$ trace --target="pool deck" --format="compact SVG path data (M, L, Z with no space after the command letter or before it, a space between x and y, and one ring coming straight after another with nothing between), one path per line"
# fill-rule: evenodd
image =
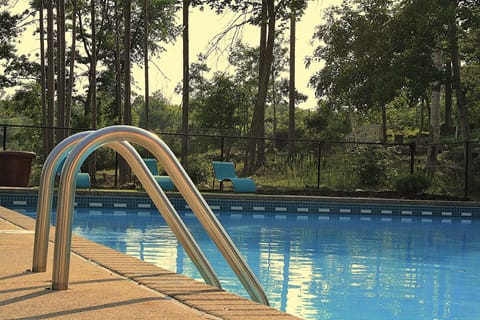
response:
M247 319L300 319L293 316L263 305L163 269L77 236L72 236L72 252L70 264L69 290L54 291L50 289L51 285L53 254L54 227L51 228L47 271L42 273L31 272L35 223L33 219L0 206L0 319L168 319L172 320L179 319Z

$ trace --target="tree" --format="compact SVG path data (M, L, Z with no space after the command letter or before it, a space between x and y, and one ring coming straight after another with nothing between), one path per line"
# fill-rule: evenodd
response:
M55 49L54 44L54 30L53 26L54 22L53 5L53 0L47 0L47 127L54 127L54 115L55 93L55 80L54 53ZM53 130L49 130L46 138L47 142L48 149L45 151L49 153L53 149L54 145L54 134Z
M41 124L43 128L42 130L44 139L43 140L43 144L44 156L42 160L46 160L46 154L49 154L54 145L49 145L49 130L46 128L47 124L47 107L46 92L45 94L47 88L46 84L45 61L45 39L44 16L44 1L40 1L39 16L39 23L40 45L40 63L41 71L40 75L41 93L41 110L42 114L41 118L42 120Z
M149 116L150 112L149 99L149 70L148 65L149 63L148 44L149 19L148 14L149 10L148 9L148 1L144 0L143 5L144 27L144 74L145 86L144 90L145 102L145 116L146 120L145 127L148 130L150 126L150 121Z
M251 121L251 115L253 114L253 110L252 106L254 105L256 93L258 89L258 79L259 47L251 47L240 42L237 42L230 50L228 58L229 63L235 68L234 75L234 82L241 85L243 94L242 96L241 125L240 131L244 136L248 132Z
M213 79L203 86L202 91L202 95L192 101L192 105L195 105L195 120L200 128L217 129L221 131L235 131L240 127L239 106L239 99L241 92L236 83L232 80L230 75L218 72L214 74Z
M158 91L154 91L149 99L151 110L149 117L151 124L150 130L154 131L169 132L176 132L181 126L181 114L178 106L170 105L167 99ZM147 122L145 110L145 98L140 96L133 101L133 109L135 114L138 115L138 121L137 125L141 127L146 127L146 122Z
M465 99L465 94L461 79L461 65L459 49L459 34L457 20L457 15L459 11L459 0L450 0L449 3L448 36L449 49L452 63L453 83L455 87L456 99L460 125L462 133L463 141L466 145L464 156L465 164L469 166L467 169L470 173L474 172L472 157L472 150L467 146L470 142L470 135L468 111ZM468 180L467 185L475 183L475 174L470 174L465 178ZM467 6L469 3L467 0Z
M115 23L115 42L114 55L115 59L114 63L115 67L115 103L113 115L114 115L115 123L118 124L122 123L122 98L121 94L122 90L121 83L121 60L120 31L121 17L119 5L118 0L116 0L114 8Z
M293 0L291 6L290 29L290 58L289 63L290 67L289 86L290 87L289 94L289 116L288 137L289 141L288 148L288 155L290 159L293 159L295 154L295 142L291 140L295 139L295 48L296 40L295 42L296 30L296 12L297 10L295 6L296 2Z
M430 134L431 144L429 147L426 168L426 170L430 176L433 176L435 169L437 160L438 148L440 141L440 93L441 89L440 80L438 79L432 83L430 107ZM442 61L441 49L438 47L434 50L433 57L434 65L440 72ZM437 46L440 46L439 40Z
M189 89L190 87L189 70L189 12L190 0L183 0L183 9L182 13L183 21L182 19L183 27L182 41L183 47L182 55L183 59L183 77L182 84L183 82L182 99L182 142L181 159L185 164L187 156L188 150L188 137L189 115Z
M290 55L289 64L290 68L289 81L289 116L288 137L289 141L288 148L288 154L289 158L293 158L295 154L295 141L291 141L295 139L295 109L296 101L295 76L296 38L296 27L297 17L301 15L307 4L306 1L296 0L292 0L290 7L290 37L289 41L290 47Z
M347 0L339 7L333 7L327 11L325 24L317 28L314 38L322 41L326 44L318 46L314 53L314 58L325 61L325 66L311 77L310 83L315 89L317 97L327 97L335 107L347 106L357 111L368 112L379 112L382 124L383 140L386 140L386 104L392 100L398 89L402 87L404 78L397 70L394 59L394 51L396 47L392 41L392 3L388 1L365 1Z
M97 34L96 27L96 16L95 1L91 0L90 3L91 29L91 52L90 75L90 88L89 93L91 93L91 128L95 131L97 128L97 114L98 116L97 107L97 42L96 38ZM88 164L88 168L89 174L92 180L92 184L96 184L96 151L91 156Z
M329 107L327 103L319 100L317 109L311 113L305 120L305 125L308 136L313 139L326 140L334 140L343 139L351 130L351 123L348 110L344 109L334 110Z
M65 95L66 91L65 86L66 73L65 68L65 4L64 0L58 0L56 3L56 10L57 14L56 16L57 28L56 32L57 38L56 54L57 70L57 79L56 83L57 87L57 125L60 129L57 130L57 143L63 140L66 136L65 125Z
M273 51L275 36L275 23L276 19L274 1L272 0L263 0L261 10L261 20L260 25L261 29L260 38L259 73L258 90L255 102L252 120L252 124L247 135L250 139L247 140L246 155L246 160L244 168L244 173L248 175L253 174L256 170L257 165L261 164L265 161L264 146L265 141L263 138L265 134L264 122L265 116L265 108L270 72L272 63Z
M279 1L276 5L274 0L263 0L260 2L236 0L232 1L228 0L221 1L211 0L204 1L212 7L217 13L221 13L228 8L232 11L246 17L243 23L229 27L229 30L242 27L244 23L249 23L260 27L260 39L259 46L260 50L258 67L259 69L258 86L251 125L247 134L248 139L246 151L246 157L244 169L244 174L251 174L264 162L265 156L264 138L265 132L264 122L265 116L265 105L267 97L273 58L273 50L276 32L276 23L281 16L282 19L290 16L287 12L290 2L288 1Z
M71 119L72 99L73 91L75 76L75 58L76 48L77 28L77 24L76 20L77 14L77 0L72 0L72 11L71 16L72 22L71 39L70 58L68 77L68 85L66 90L65 109L65 127L68 128L71 126ZM66 136L70 135L69 129L66 130Z
M13 15L7 11L2 11L0 14L0 61L4 67L4 73L9 70L9 65L11 65L16 57L16 49L14 43L18 34L21 30L17 25L21 19L21 15ZM4 74L0 74L0 88L9 87L15 85L15 81Z

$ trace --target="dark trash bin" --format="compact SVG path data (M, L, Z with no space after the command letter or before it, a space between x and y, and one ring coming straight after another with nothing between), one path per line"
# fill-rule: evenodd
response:
M29 184L31 170L32 160L36 155L36 154L32 152L22 151L0 151L0 186L23 187L27 187Z

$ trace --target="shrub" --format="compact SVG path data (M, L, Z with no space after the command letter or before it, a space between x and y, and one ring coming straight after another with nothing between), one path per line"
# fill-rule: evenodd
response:
M430 179L425 174L417 172L417 173L405 175L401 175L394 180L393 185L394 190L400 193L410 195L420 193L426 191L430 186Z
M361 186L374 187L384 184L387 178L392 165L391 161L389 158L390 153L380 146L372 145L367 145L365 146L361 146L356 149L357 157L357 176Z
M207 161L205 158L200 155L191 155L188 160L188 164L185 169L186 169L187 173L195 184L208 183L208 178L211 176L212 172L211 162Z

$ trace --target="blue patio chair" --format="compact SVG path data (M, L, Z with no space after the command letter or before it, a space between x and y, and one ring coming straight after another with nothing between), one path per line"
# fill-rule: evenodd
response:
M157 182L161 187L163 190L168 191L173 191L175 188L174 184L172 180L169 176L160 176L158 171L157 160L153 158L146 158L144 159L143 159L146 165L147 166Z
M91 187L91 183L90 176L88 173L84 173L80 171L77 174L76 184L76 188L83 188L90 189ZM66 158L64 158L59 166L57 171L57 175L60 175L63 168L64 163Z
M233 162L212 161L213 168L214 172L214 185L216 180L220 182L220 189L222 189L224 181L230 181L232 184L234 192L256 192L257 190L255 182L250 178L238 178L234 166Z
M90 189L91 187L90 175L87 173L80 172L78 173L77 174L76 187L79 188L85 188Z

